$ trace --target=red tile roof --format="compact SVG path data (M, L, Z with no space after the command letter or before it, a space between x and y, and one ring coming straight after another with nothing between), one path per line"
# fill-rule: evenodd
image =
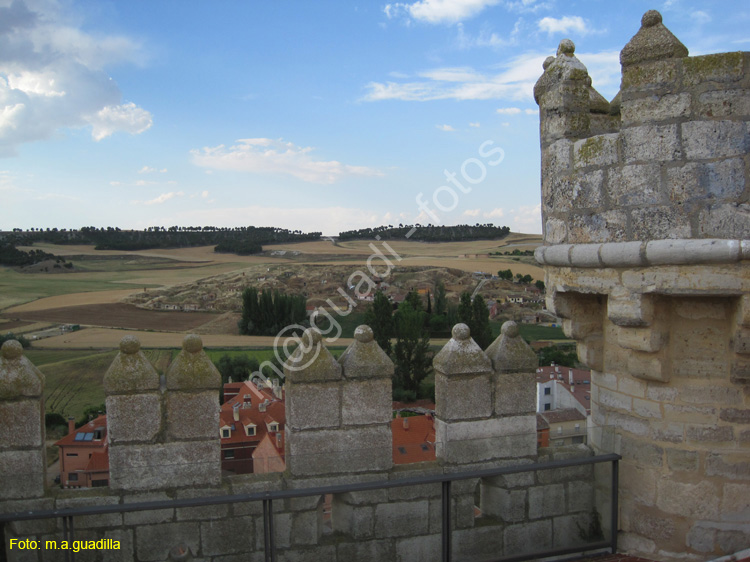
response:
M276 398L271 389L258 389L253 383L246 381L237 388L238 383L231 383L231 390L238 392L235 396L227 401L221 406L220 415L220 428L228 427L232 429L228 438L221 437L221 445L255 442L259 443L268 432L267 425L274 422L279 424L279 432L283 431L285 423L285 407L284 400ZM251 436L246 435L245 426L256 425L255 435ZM261 405L266 402L265 411L260 411ZM238 415L238 420L234 420L235 409ZM230 385L224 385L226 389Z
M391 426L393 441L393 458L394 464L403 464L435 460L435 437L434 420L431 415L421 415L402 418L398 417L391 420Z
M109 466L108 451L106 445L103 451L99 451L93 452L86 467L85 471L98 472L104 472L109 470Z
M540 413L549 424L573 421L585 421L586 417L581 412L574 408L569 409L553 410Z
M72 445L79 446L97 448L102 448L106 443L106 434L107 426L106 413L94 419L72 432L68 434L56 442L55 445L60 446L68 446ZM94 439L94 434L97 430L101 430L101 439ZM92 434L90 438L87 434Z

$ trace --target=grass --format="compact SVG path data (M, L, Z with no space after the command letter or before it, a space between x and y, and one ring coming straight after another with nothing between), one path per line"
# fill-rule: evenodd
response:
M567 339L561 327L554 327L542 326L531 324L519 324L519 331L521 336L528 341L547 340L563 340Z

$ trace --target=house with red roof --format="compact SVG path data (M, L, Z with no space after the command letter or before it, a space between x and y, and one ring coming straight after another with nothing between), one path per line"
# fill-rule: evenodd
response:
M260 387L249 381L239 383L229 383L224 386L224 402L221 407L219 432L221 443L221 459L222 469L227 472L237 474L278 471L285 471L284 450L285 406L283 388L277 385L272 388Z
M69 433L54 444L59 447L60 469L60 483L63 488L78 488L108 486L109 482L109 468L106 415L101 415L75 430L74 419L69 419Z
M434 419L432 414L402 417L398 414L391 422L393 450L393 459L394 465L428 461L436 460L435 447L435 436Z

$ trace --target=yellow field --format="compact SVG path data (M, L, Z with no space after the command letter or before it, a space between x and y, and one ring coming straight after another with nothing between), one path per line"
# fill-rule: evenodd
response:
M305 265L345 265L353 271L365 270L367 258L373 254L372 243L400 268L412 266L452 268L467 272L481 271L491 273L510 268L514 274L530 275L535 279L544 279L543 270L529 257L512 258L508 256L470 257L499 251L532 250L541 244L541 236L513 233L503 240L435 243L408 241L390 241L386 244L403 259L397 261L384 246L384 242L357 240L334 244L329 240L264 246L265 252L287 250L284 256L238 256L231 254L215 254L212 246L192 248L148 250L127 252L94 250L93 246L63 246L39 244L33 247L58 255L71 258L78 271L70 273L22 273L6 268L0 268L0 310L8 317L20 313L86 305L101 305L117 303L127 296L144 291L144 287L159 288L192 283L221 274L240 271L252 266L286 265L300 268L300 276L305 277ZM98 328L89 329L34 341L34 348L115 348L125 334L136 334L144 347L179 347L184 334L176 332L159 332ZM228 347L269 346L273 344L273 338L203 334L204 344L209 347ZM374 265L377 270L385 268L381 261L375 260ZM336 344L347 345L349 341L340 340ZM78 260L73 256L87 256Z

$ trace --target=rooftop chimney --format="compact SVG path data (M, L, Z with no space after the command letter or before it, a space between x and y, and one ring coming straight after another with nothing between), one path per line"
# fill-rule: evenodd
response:
M69 416L68 421L68 432L69 434L75 432L75 419L73 416Z
M240 404L234 404L233 407L233 417L234 421L239 421L239 410Z
M283 448L282 447L282 434L281 432L277 432L276 435L276 447L279 449Z
M259 411L261 412L265 412L266 410L267 402L269 401L265 400L263 402L259 404Z
M409 428L409 419L408 417L404 417L403 420L403 426L404 430L408 430Z

